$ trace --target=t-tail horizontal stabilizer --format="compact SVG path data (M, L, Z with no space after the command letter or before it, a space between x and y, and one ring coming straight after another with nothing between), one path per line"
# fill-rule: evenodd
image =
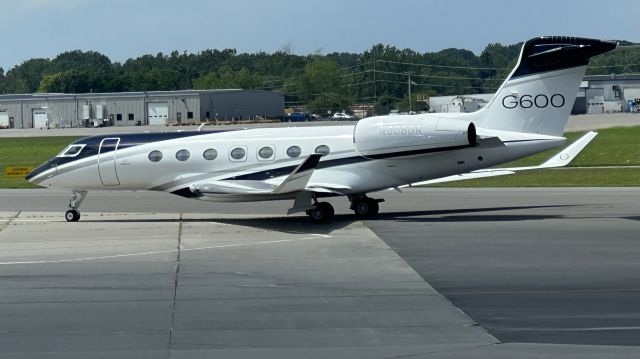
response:
M433 184L472 179L486 178L513 174L519 171L544 169L562 167L566 166L597 136L597 132L591 131L583 136L543 163L537 166L518 167L506 168L484 169L456 175L444 177L426 181L411 184L410 186Z

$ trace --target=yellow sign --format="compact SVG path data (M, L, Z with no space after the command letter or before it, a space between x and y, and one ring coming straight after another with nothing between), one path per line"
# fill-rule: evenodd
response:
M6 167L4 171L5 175L8 177L24 177L33 170L34 167L30 166L31 167Z

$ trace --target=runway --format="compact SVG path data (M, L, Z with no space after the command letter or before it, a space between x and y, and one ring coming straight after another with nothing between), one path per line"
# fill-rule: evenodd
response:
M339 215L331 226L311 225L305 216L283 217L289 203L214 204L152 193L90 193L82 207L83 219L77 223L65 223L62 216L69 194L63 191L35 190L0 190L0 351L2 358L214 358L383 358L394 357L421 358L556 358L560 355L583 358L638 358L640 349L640 188L587 189L408 189L405 193L385 192L379 219L359 222L349 213L346 199L331 199Z

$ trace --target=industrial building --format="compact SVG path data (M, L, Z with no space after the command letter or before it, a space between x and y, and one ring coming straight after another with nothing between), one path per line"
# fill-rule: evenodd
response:
M585 76L581 84L576 100L574 104L572 113L576 114L595 113L624 112L633 112L637 111L633 104L635 99L640 99L640 75L612 75L601 75Z
M474 112L485 106L493 96L493 94L471 94L469 95L445 96L433 96L428 98L429 108L431 112L451 112L455 113L462 112Z
M612 75L601 75L585 76L580 85L575 102L572 109L573 114L624 112L640 112L636 99L640 99L640 75ZM474 112L486 105L494 94L473 94L471 95L445 96L433 96L428 99L431 112Z
M48 94L0 95L0 128L47 128L70 127L153 125L175 125L195 123L211 120L248 120L256 117L275 118L282 116L284 107L284 94L280 92L231 89L222 90L200 90L106 93L68 94Z

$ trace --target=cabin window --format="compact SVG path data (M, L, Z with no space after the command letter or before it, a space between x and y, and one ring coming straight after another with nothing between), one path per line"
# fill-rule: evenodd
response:
M185 149L182 149L178 151L175 156L178 161L184 161L188 160L190 156L190 152L189 151Z
M315 153L322 154L322 156L325 156L329 154L330 152L330 148L326 145L320 145L315 149Z
M230 153L232 160L239 161L244 160L246 155L246 151L244 148L240 147L235 147Z
M151 152L150 152L148 156L149 160L152 162L158 162L162 159L163 155L162 152L158 151L159 150L155 150Z
M209 160L213 160L218 157L217 156L218 154L216 150L212 148L211 148L204 151L203 154L204 159Z
M299 157L301 154L301 148L298 146L292 146L288 148L286 153L289 157L294 158Z
M259 149L261 150L258 151L258 155L261 160L268 160L273 159L274 155L274 151L272 147L270 146L266 146Z
M79 155L82 150L85 146L84 144L77 144L75 145L71 145L66 148L58 157L75 157Z

